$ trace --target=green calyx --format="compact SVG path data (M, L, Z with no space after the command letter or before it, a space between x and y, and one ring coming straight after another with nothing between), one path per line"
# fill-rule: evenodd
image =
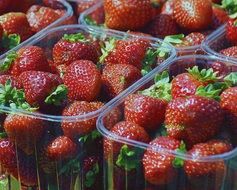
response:
M172 163L173 167L176 168L182 168L184 164L184 160L180 158L176 157L175 157ZM186 153L187 152L185 143L182 141L181 142L181 143L178 149L176 149L176 152L181 153Z
M21 39L20 35L16 34L12 34L8 35L4 33L2 39L2 46L6 49L11 49L15 47L20 44L21 40Z
M93 143L93 141L97 139L102 137L100 133L96 130L95 130L90 133L79 138L79 142L84 143L82 144L89 143Z
M140 92L139 93L144 95L152 97L161 99L166 101L170 101L172 99L171 92L171 86L169 74L167 71L165 71L160 74L156 75L155 79L154 80L155 84L150 87L149 88L144 90Z
M66 99L68 91L67 87L64 85L63 84L59 85L45 100L46 105L47 104L51 104L56 106L60 106L65 99Z
M232 72L224 78L224 82L229 86L236 86L237 84L237 72Z
M101 56L99 59L99 62L102 63L103 63L106 58L110 53L111 52L114 50L116 44L116 40L115 38L111 38L107 41L105 41L105 43L101 48L102 55Z
M85 19L86 24L93 26L99 26L96 21L89 16L86 16Z
M86 173L85 180L85 186L88 188L92 187L95 183L96 179L96 178L98 175L99 171L99 167L98 163L95 163L92 169Z
M184 34L178 34L176 35L171 35L167 36L164 38L164 42L174 44L174 45L177 44L182 44L183 42L183 40L185 36Z
M116 165L120 167L125 169L126 171L130 171L139 167L140 163L140 159L139 158L142 153L142 150L137 148L138 149L130 149L127 145L123 145L120 150L120 155L119 153L118 158L116 162Z
M81 33L76 33L78 34L64 34L64 37L63 35L62 39L73 43L78 42L87 42L87 40L85 36Z
M237 1L235 0L222 0L221 7L225 9L227 11L231 18L233 18L233 17L237 12Z
M10 52L6 57L3 62L3 63L0 64L0 71L4 72L9 70L11 66L16 59L17 57L17 53L15 52Z
M77 157L73 159L69 159L71 160L69 161L62 166L59 171L59 175L68 175L68 176L72 174L79 174L77 173L81 171L81 167L80 162L82 159L83 154L79 154L78 156L77 154Z
M203 69L200 71L198 67L199 66L194 66L193 68L189 68L187 69L188 73L192 75L195 78L200 81L205 82L209 82L207 81L214 82L218 80L217 76L217 72L214 72L212 68L208 69Z

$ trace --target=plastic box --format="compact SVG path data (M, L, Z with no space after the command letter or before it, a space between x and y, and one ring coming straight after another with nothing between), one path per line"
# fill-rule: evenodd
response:
M80 15L78 23L81 23L79 24L90 26L90 22L88 22L88 17L90 18L94 18L94 14L96 14L98 17L98 12L103 12L100 15L100 20L103 20L103 22L96 23L99 24L104 24L103 16L104 16L103 2L101 2L88 9ZM176 48L177 54L180 55L198 54L203 54L203 52L201 46L202 45L195 45L197 46L183 47Z
M62 6L59 6L65 10L65 14L60 18L54 22L49 25L39 32L35 34L26 40L22 42L16 47L11 50L8 51L10 51L18 49L18 48L23 46L30 42L31 41L32 41L38 36L42 34L48 30L49 29L53 27L59 26L59 25L71 16L73 15L73 11L72 8L69 3L65 0L57 0L60 4ZM0 59L3 59L6 55L9 52L7 52L5 53L1 55L0 54ZM39 1L38 0L36 4L38 4L42 3L42 0Z
M221 58L228 60L237 61L237 58L231 57L226 56L218 52L221 50L226 48L231 47L231 45L226 38L226 28L225 30L226 25L223 25L215 31L204 40L202 44L202 48L207 54L214 55Z
M79 144L79 151L83 155L76 161L76 165L78 163L79 170L69 174L65 176L60 175L61 171L64 170L66 165L74 163L75 165L74 159L69 160L67 163L61 162L61 165L57 165L56 170L49 175L42 173L40 168L42 168L41 163L44 164L48 162L44 156L39 156L38 149L36 155L34 155L37 161L37 178L39 183L43 185L42 189L47 190L58 189L56 190L83 189L87 189L86 182L82 176L86 175L84 170L82 169L84 156L83 152L85 152L87 156L91 153L98 152L98 155L102 154L102 147L100 147L101 138L97 138L94 140L88 140L82 141L78 138ZM86 26L76 25L66 25L68 26L63 26L46 31L44 34L39 36L26 45L35 45L43 48L45 51L49 59L51 58L51 49L58 40L65 34L72 34L80 32L87 35L91 34L97 39L103 39L113 37L117 39L121 39L135 37L129 34L110 30L102 30L99 28L92 28L89 30ZM8 113L14 111L15 114L22 114L25 116L36 118L48 124L52 129L56 136L62 133L60 126L62 121L71 123L80 122L91 120L95 120L98 116L100 112L105 108L103 107L98 110L84 115L67 117L49 115L26 112L19 110L13 110L8 107L4 107L0 107L1 113ZM6 183L6 188L0 190L17 190L17 187L11 184L17 182L11 178L10 183ZM166 48L170 47L170 53L168 58L163 62L167 62L173 59L176 55L175 50L171 46L167 45ZM96 179L96 188L100 189L100 184L102 181L102 177L101 170L98 171L96 167L96 175L98 172L99 179ZM158 40L153 41L150 39L153 47L155 48L162 44L162 41ZM40 145L46 143L51 138L46 135L39 144ZM2 182L4 185L4 179L5 181L7 176L2 176L3 180ZM73 187L70 187L70 183L72 181ZM29 157L29 161L25 163L31 163ZM45 166L50 168L47 164ZM16 50L20 48L19 46ZM0 120L3 122L3 119ZM1 179L0 182L1 185Z
M115 190L119 189L124 190L138 189L141 190L201 190L199 189L208 190L233 190L237 188L236 176L237 168L236 166L237 162L237 150L236 148L230 152L213 156L209 156L198 158L193 158L192 156L179 152L156 147L149 145L150 144L140 142L125 138L113 133L106 128L106 124L104 120L107 115L117 109L123 110L125 98L134 93L144 88L144 86L148 87L153 84L153 80L156 75L166 70L170 71L170 76L175 76L184 72L188 67L196 65L202 67L207 67L214 62L220 61L228 65L230 70L235 70L237 65L234 64L234 62L222 60L213 56L196 55L198 56L185 56L176 58L170 62L159 66L151 72L149 76L144 77L143 80L138 82L122 93L120 97L118 97L107 103L107 107L98 118L97 123L97 128L104 138L108 140L106 152L106 160L104 156L104 190L112 189ZM220 162L224 163L225 171L219 176L215 175L211 177L207 175L203 176L196 181L194 183L187 178L182 168L175 170L165 170L170 172L164 173L168 176L172 176L174 172L177 172L173 178L172 182L162 185L149 184L144 177L144 171L142 161L144 152L148 149L160 154L160 158L169 155L185 161L190 160L200 162L200 165L205 163L212 163L220 161ZM121 149L118 148L128 146L127 155L127 162L125 159L122 166L126 167L126 163L138 163L135 169L128 171L116 162L120 159L121 153ZM149 134L153 136L152 140L156 136L156 132ZM136 154L129 154L130 151L134 151ZM207 166L202 165L202 169ZM122 117L120 121L124 121ZM156 161L152 164L156 165ZM158 169L154 171L160 172Z

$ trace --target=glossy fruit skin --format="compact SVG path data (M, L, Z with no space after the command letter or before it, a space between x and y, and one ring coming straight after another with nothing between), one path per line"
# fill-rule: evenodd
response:
M222 49L219 53L229 57L237 58L237 46L233 46L225 49Z
M228 23L227 21L226 30L226 36L227 40L229 40L233 45L237 45L237 26L236 22L237 24L237 19L235 20L233 19L229 19Z
M105 0L104 2L105 18L105 23L108 28L120 30L134 30L142 28L158 14L160 10L160 7L156 7L152 5L152 3L148 0L141 0L143 1L137 0L130 1L122 0L116 1L116 2L112 0Z
M17 57L10 68L10 74L14 76L19 76L22 72L27 71L49 71L49 65L48 63L45 55L43 49L37 46L27 46L20 48L17 52Z
M129 121L135 123L139 125L148 131L150 131L158 129L164 121L165 117L165 112L167 104L167 102L163 100L156 98L151 97L140 94L133 94L129 96L128 96L125 101L124 116L126 121Z
M104 118L103 122L105 127L109 130L117 123L120 121L121 121L121 120L123 116L123 114L120 108L119 107L115 107L114 109L110 111L106 117Z
M5 85L8 80L12 81L11 82L11 86L16 88L19 89L22 87L21 83L18 81L16 77L9 75L0 75L0 84Z
M176 139L184 140L187 147L192 147L194 144L207 141L217 134L222 126L224 121L224 113L217 101L204 97L193 95L186 98L184 97L173 99L168 105L166 110L165 123L167 130L168 136L172 137ZM208 114L208 121L206 118Z
M4 122L4 128L9 138L14 142L27 154L31 154L34 152L36 143L38 142L47 128L47 127L46 123L42 120L37 118L26 116L27 115L8 114Z
M202 41L207 37L203 34L198 32L193 32L189 34L185 37L185 38L184 40L191 46L201 45Z
M222 25L227 22L229 17L227 12L224 9L213 6L212 9L213 9L212 22L212 28L216 29Z
M46 153L49 159L56 161L64 160L69 159L74 157L78 151L78 148L76 143L75 143L69 138L65 136L59 136L51 142L49 144L46 149Z
M185 30L190 31L199 31L205 29L211 24L212 18L212 5L210 1L202 0L176 0L174 3L174 15L175 19L179 26Z
M71 121L63 120L61 126L65 136L66 136L73 139L79 136L82 136L88 134L94 130L96 129L96 118L92 118L90 119ZM95 111L101 108L104 104L100 102L91 102L79 101L75 101L64 109L62 115L63 116L77 116L87 114L91 112Z
M58 75L40 71L25 71L27 72L23 72L20 76L20 79L22 83L24 89L26 101L31 105L43 105L46 98L48 96L56 89L58 85L62 84L62 80Z
M109 131L114 134L119 136L120 137L129 138L127 139L135 140L141 142L148 143L149 141L149 136L145 130L145 129L138 125L134 123L127 121L122 121L113 126L113 128ZM105 138L104 141L104 155L105 159L108 159L111 155L116 156L119 154L120 150L120 149L123 145L123 144L116 142L107 138Z
M95 100L98 96L100 91L101 85L101 75L95 64L91 61L85 60L80 60L72 63L72 64L68 66L65 75L64 73L63 81L66 86L67 86L68 90L68 98L72 100L76 100L91 101Z
M174 17L174 1L176 0L167 0L162 7L161 14L163 14L170 15L173 19Z
M0 16L0 23L2 26L5 33L9 35L10 34L16 34L20 35L21 41L21 42L27 39L33 35L34 33L31 28L27 20L27 18L25 14L23 13L14 12L10 12Z
M96 47L90 42L79 42L81 41L76 42L72 42L62 39L61 39L54 45L53 50L53 61L54 61L56 65L62 65L60 64L68 65L77 60L90 60L94 62L96 65L98 58L98 53Z
M221 99L220 103L221 107L225 110L226 114L226 126L230 128L236 135L237 133L237 107L235 103L235 102L237 99L237 87L233 87L226 89L221 95Z
M117 64L113 65L107 65L104 69L102 75L102 86L103 92L109 99L113 98L119 94L123 91L130 86L139 79L141 78L141 72L135 66L126 64Z
M176 177L177 173L176 169L174 168L172 163L175 157L173 155L166 153L168 154L160 153L162 152L157 152L151 149L147 149L144 154L143 160L142 160L144 168L145 179L150 183L154 185L162 185L167 184L173 180ZM148 144L153 147L162 148L170 150L174 150L178 149L180 145L180 141L169 137L157 137L157 138L153 140Z

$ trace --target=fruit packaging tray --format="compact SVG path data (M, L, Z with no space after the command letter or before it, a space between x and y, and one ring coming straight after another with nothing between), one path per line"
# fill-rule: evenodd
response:
M190 56L178 57L166 64L161 65L151 72L149 76L144 77L143 80L136 83L116 98L107 104L107 108L102 112L97 121L97 128L104 138L104 190L112 189L132 190L130 189L149 190L201 190L199 189L208 190L214 189L225 190L233 190L237 188L236 177L237 152L236 145L236 137L233 133L229 131L228 125L221 125L221 129L217 135L212 139L220 139L224 142L231 142L233 146L233 150L220 154L203 154L198 151L190 150L187 146L188 138L186 135L182 137L189 152L186 154L182 148L176 149L171 149L172 140L168 141L166 136L172 134L172 124L170 124L170 134L165 127L161 125L161 121L153 121L161 118L165 119L161 116L163 108L161 102L155 109L155 99L145 95L156 96L161 96L170 91L168 86L161 87L161 83L167 82L167 76L171 78L188 71L186 69L196 66L200 69L212 68L218 61L228 69L228 73L222 73L223 75L236 71L236 63L228 60L217 58L213 56L197 55ZM182 118L182 114L195 118L195 113L190 106L190 110L173 113L166 110L165 114L166 124L170 121L176 121ZM118 109L123 113L119 122L112 129L105 121L106 116ZM212 115L207 108L205 114L195 122L200 122L200 131L202 126L201 122L213 119ZM176 107L181 110L189 104L193 104L191 98L190 101ZM151 128L152 122L156 122L156 129ZM150 87L154 82L154 78L156 82L154 88ZM169 110L175 109L175 103L173 108L170 104ZM147 98L147 104L145 101L144 94ZM169 75L165 74L164 71L168 71ZM153 113L160 115L154 117ZM149 97L152 104L148 103ZM199 146L204 145L196 145L197 150ZM156 141L155 138L161 138ZM194 130L191 135L195 134ZM161 73L164 75L156 75ZM182 93L187 93L188 90ZM166 97L167 100L171 97ZM152 141L153 143L147 144Z
M32 143L35 150L27 155L19 149L18 143L15 150L12 141L11 143L7 140L1 143L2 148L6 145L9 149L9 142L14 153L5 153L6 156L12 157L13 163L17 162L17 171L12 171L8 168L7 172L12 173L15 178L9 178L3 167L0 184L6 185L1 190L15 190L19 189L11 184L16 182L16 178L18 178L18 185L22 188L37 189L38 185L45 189L50 190L54 189L63 190L71 188L80 189L95 188L100 189L103 175L100 159L102 154L101 137L96 130L96 119L104 108L103 106L100 109L78 115L71 116L53 115L42 113L30 112L3 106L0 109L3 114L3 118L0 119L2 124L4 121L4 116L12 114L16 116L20 116L29 118L40 121L49 126L49 131L45 133L39 141L34 144L32 138L27 144L32 147ZM52 60L52 49L57 42L65 35L68 37L72 34L80 33L94 40L107 40L112 38L116 40L120 40L139 39L148 40L152 49L156 49L159 47L165 48L166 53L166 59L163 60L164 63L171 61L176 55L175 49L158 39L148 38L111 30L103 30L100 28L95 27L87 28L86 26L76 25L67 25L51 29L46 31L29 42L16 48L16 51L23 47L36 46L41 47L49 60ZM77 150L78 154L72 158L63 159L56 162L48 159L47 154L46 156L44 147L50 142L58 136L62 135L62 123L76 126L85 125L85 128L90 123L94 129L76 138ZM86 166L92 164L94 167L85 169ZM46 111L53 112L58 108L54 108ZM27 134L24 133L25 139L27 139ZM107 121L113 123L112 119ZM27 187L20 184L27 184ZM33 164L34 169L31 168ZM21 177L22 174L25 178ZM2 158L0 154L0 160Z

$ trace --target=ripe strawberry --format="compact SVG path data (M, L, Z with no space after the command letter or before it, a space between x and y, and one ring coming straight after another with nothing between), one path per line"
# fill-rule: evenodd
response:
M62 84L62 79L57 75L46 72L38 71L25 71L27 72L23 72L20 76L20 81L21 79L22 83L24 89L26 101L31 105L42 105L47 102L45 102L47 97L54 91L55 91L58 85Z
M91 61L85 60L74 61L71 65L68 66L63 78L64 84L67 86L68 90L68 95L69 99L74 100L93 101L99 95L101 84L101 75L95 64Z
M155 37L165 38L163 37L170 35L178 34L178 27L175 21L170 15L164 14L159 14L159 15L155 17L151 23L146 27L146 32L150 34Z
M103 122L105 127L109 130L111 130L111 129L114 125L120 121L121 121L122 117L122 113L119 107L115 107L114 109L110 111L106 117L104 118Z
M24 152L28 154L32 154L33 153L35 149L35 145L40 139L45 131L47 127L46 123L43 120L36 118L24 115L10 114L8 114L4 122L4 128L9 138L19 146Z
M195 95L187 97L182 97L174 99L168 104L166 111L165 119L165 123L167 130L168 136L178 139L184 140L185 144L189 147L197 143L204 142L210 139L218 133L222 125L223 125L224 113L220 106L218 102L212 99Z
M141 73L135 66L126 64L116 64L112 65L108 65L104 68L102 76L102 85L104 94L110 99L113 98L119 94L123 91L130 86L139 79L141 78Z
M63 160L69 159L74 157L77 153L77 147L76 143L75 143L69 138L65 136L60 136L55 139L47 146L46 151L47 156L52 160L58 161Z
M212 6L213 11L212 20L212 28L215 29L216 29L228 21L229 17L227 12L223 9L219 7L215 6Z
M108 28L120 30L134 30L142 28L147 24L159 13L161 6L162 2L160 1L156 1L156 3L153 3L149 0L144 0L140 1L140 0L129 1L129 2L123 0L119 0L116 4L111 0L105 0L104 2L105 18L105 23Z
M76 138L76 137L85 135L91 132L96 129L96 118L90 118L90 119L70 121L64 120L62 121L62 125L61 125L65 136L67 136L71 138ZM104 104L100 102L91 102L79 101L75 101L70 105L65 108L62 114L62 116L79 116L87 114L95 111L101 108Z
M224 63L222 62L215 62L211 64L211 68L212 68L214 72L216 72L218 77L223 77L227 75L230 71L229 67Z
M174 0L167 0L162 7L161 14L163 14L170 15L173 19L174 17Z
M63 9L64 7L62 3L56 0L43 0L44 5L46 5L48 7L55 9Z
M194 66L192 69L188 69L188 72L177 75L172 81L172 85L171 92L173 98L191 96L189 95L194 95L196 92L198 87L208 85L208 84L216 81L217 80L216 73L213 72L213 69L207 69L209 70L204 69L200 71L199 71L197 66Z
M179 26L185 30L192 31L197 31L205 29L211 24L212 20L212 6L211 1L201 0L178 0L174 1L174 15L175 19Z
M190 46L200 45L206 37L204 34L197 32L193 32L189 34L184 38L184 42L185 40L189 45Z
M9 80L11 81L11 85L14 89L14 87L18 89L20 89L22 86L20 82L18 81L16 77L9 75L0 75L0 84L5 85L8 79Z
M127 121L122 121L113 126L115 127L113 127L110 131L114 134L119 136L120 137L126 138L137 141L146 143L149 142L149 136L145 130L140 126L134 123ZM107 160L110 156L116 156L118 155L123 144L119 143L109 139L110 138L105 138L104 141L104 156Z
M164 121L165 117L165 112L167 104L167 102L166 101L159 98L154 97L140 94L133 94L129 96L128 96L125 101L124 116L126 121L129 121L137 124L149 131L158 129Z
M37 3L33 0L23 0L19 1L13 1L15 2L11 1L10 8L10 10L14 12L22 12L26 13L29 8L34 4Z
M173 165L173 162L175 158L173 155L169 154L164 154L161 150L161 152L150 149L147 149L145 153L144 154L143 161L144 173L146 181L154 185L164 185L169 183L177 177L177 171ZM180 141L169 137L157 137L157 138L150 142L149 144L153 147L161 148L170 150L174 150L178 149L181 145Z
M224 55L228 57L230 57L237 58L237 46L233 46L225 49L222 49L219 53Z
M22 184L28 186L34 186L38 184L36 165L34 158L35 157L30 157L25 155L24 153L19 150L17 150L14 144L8 139L0 139L0 162L1 166L3 166L8 173L17 179L19 179Z
M27 20L27 18L25 14L23 13L15 12L11 12L0 16L0 23L2 26L4 31L7 35L12 34L17 34L20 36L20 40L21 42L27 39L33 35L34 34Z
M236 125L237 117L237 107L235 103L234 103L237 98L237 87L233 87L226 89L221 95L221 99L220 103L221 107L225 110L226 114L226 119L227 127L228 127L237 134L237 123Z
M0 3L0 15L1 15L6 12L7 8L8 9L11 2L10 0L2 0Z
M72 63L74 61L82 59L85 60L90 60L94 62L95 63L97 63L98 57L98 53L95 46L91 43L92 42L87 41L86 37L81 33L77 33L79 34L64 35L64 37L58 42L57 42L53 48L53 59L56 65L60 65L63 64L68 65Z
M226 37L228 41L229 39L229 43L230 41L233 45L237 45L237 19L229 19L226 26Z

